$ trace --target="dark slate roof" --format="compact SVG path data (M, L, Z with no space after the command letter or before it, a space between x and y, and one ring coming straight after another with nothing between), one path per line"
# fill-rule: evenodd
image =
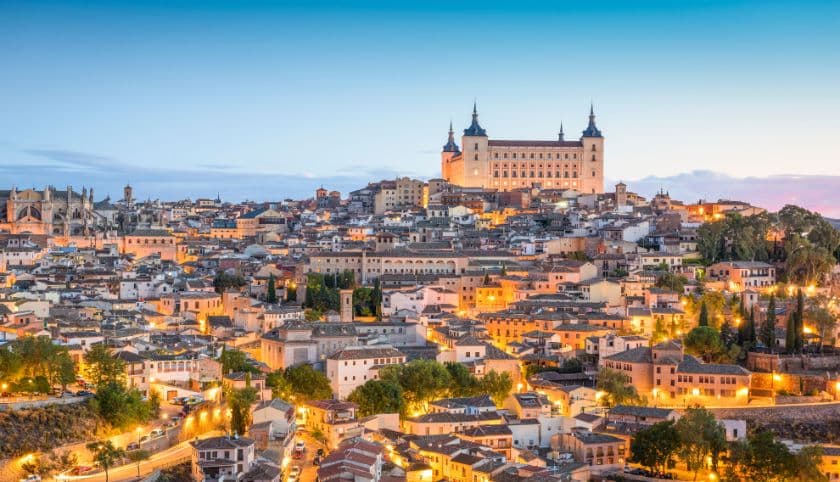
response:
M708 364L702 363L693 356L686 355L683 360L677 367L677 373L684 373L710 374L721 375L737 375L741 376L751 374L748 370L738 365L722 364Z
M637 417L660 418L667 418L673 411L673 410L661 408L640 406L618 405L609 410L610 415L624 415Z
M470 126L464 130L464 136L480 136L487 137L486 130L481 127L478 121L477 107L474 103L474 108L472 116L472 122Z
M651 349L647 347L639 347L615 354L605 358L605 360L624 362L641 363L652 363L652 358Z

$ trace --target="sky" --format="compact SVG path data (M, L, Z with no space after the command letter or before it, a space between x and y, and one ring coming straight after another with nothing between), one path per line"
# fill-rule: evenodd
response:
M94 186L98 197L120 198L121 186L130 181L139 197L183 198L216 195L233 201L309 196L318 185L347 192L370 181L401 175L429 178L440 174L439 154L451 119L457 131L467 127L474 100L491 139L555 139L561 122L569 139L584 129L591 101L606 139L605 156L607 182L623 181L644 196L662 187L687 200L759 196L771 209L792 201L840 217L840 1L685 1L423 2L135 1L0 1L0 188L54 185Z

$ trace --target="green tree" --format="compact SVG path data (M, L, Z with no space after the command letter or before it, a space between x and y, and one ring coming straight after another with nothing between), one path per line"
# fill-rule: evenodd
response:
M828 274L836 262L834 255L824 247L816 246L807 239L803 238L797 234L785 238L785 250L786 254L785 271L789 281L802 285L815 285L820 283Z
M50 368L50 380L51 384L61 385L62 391L66 391L68 385L75 382L76 378L75 365L68 353L65 352L60 354Z
M124 384L126 375L124 361L118 358L113 357L109 349L103 344L95 344L84 356L84 360L86 368L86 375L88 380L98 387L114 383L119 384Z
M289 367L284 371L284 376L290 388L291 396L294 397L294 401L299 402L310 400L319 400L332 398L332 391L329 380L322 372L316 370L308 363Z
M698 326L703 327L709 327L709 316L707 306L704 300L701 304L699 316L698 321Z
M147 450L140 449L132 451L126 453L127 458L132 461L136 463L137 473L137 477L140 478L140 462L147 460L151 457L151 453Z
M456 362L446 362L444 365L452 380L451 384L450 395L454 397L468 397L478 395L481 390L478 379L471 373L464 364Z
M824 295L818 295L808 299L807 307L804 316L813 324L820 339L820 349L821 351L828 341L829 346L834 344L834 340L829 338L829 334L833 334L837 323L836 317L830 307L831 299Z
M722 220L717 222L705 223L700 226L697 231L697 246L698 250L708 264L712 264L722 259L723 255L723 247L725 243L724 239L726 227Z
M88 443L87 445L88 450L92 453L94 462L101 467L102 467L105 473L105 481L108 482L109 478L109 469L114 466L117 462L125 456L125 451L121 448L114 446L110 440L103 441Z
M251 424L252 417L251 414L251 406L258 400L257 391L253 387L247 386L244 388L230 390L227 399L227 404L231 414L230 424L231 424L231 432L242 435L246 434Z
M596 379L596 385L597 389L604 392L600 399L601 404L610 407L627 404L632 405L642 405L645 401L638 393L636 389L631 383L630 377L625 373L605 367L601 367Z
M763 431L750 435L746 440L733 443L729 451L727 470L727 475L732 479L751 480L759 482L767 482L775 480L789 480L795 471L795 458L784 444L775 440L773 434L767 431Z
M89 403L99 415L113 427L123 429L146 422L155 416L155 410L152 402L143 399L143 395L136 389L128 389L123 385L117 382L112 382L98 386L96 393Z
M258 373L259 369L248 363L248 358L246 352L236 349L229 349L224 345L218 361L219 361L222 366L222 373L226 375L232 372L245 372Z
M378 321L382 319L382 293L380 281L378 278L374 281L374 285L371 297L371 301L374 307L375 315Z
M391 365L380 369L380 379L391 381L402 387L407 410L411 413L424 410L429 402L447 396L452 383L451 375L442 364L432 360L418 359L403 365Z
M272 304L276 304L278 301L276 290L276 280L274 274L270 273L268 278L267 287L266 302Z
M667 289L683 294L685 285L688 283L688 279L684 276L669 272L665 272L658 277L656 281L656 286L660 288Z
M693 472L696 481L697 472L703 468L707 457L711 457L713 469L717 467L720 454L724 451L726 443L724 429L715 418L713 414L704 408L695 407L687 409L685 413L677 422L675 427L679 436L680 446L678 453L680 458L686 465L689 471Z
M280 369L270 373L266 377L266 386L272 389L272 397L288 401L291 401L293 392L291 385L286 378L283 370Z
M796 482L829 482L829 477L822 471L822 459L824 452L823 447L818 445L812 445L801 448L794 456L794 473L792 479Z
M721 336L719 332L713 328L708 326L698 326L690 331L683 340L686 353L700 357L706 362L710 362L718 356L723 351L724 347L721 341Z
M636 433L631 442L629 460L645 467L657 474L665 474L672 458L678 449L680 444L679 435L676 430L674 421L663 421L655 424Z
M764 324L762 325L760 339L772 352L775 347L775 336L776 314L776 301L775 294L771 294L767 309L767 313Z
M506 372L499 373L494 370L490 370L479 381L481 392L489 394L491 398L498 407L501 407L513 388L513 383L510 375Z
M379 380L370 380L358 387L351 392L347 399L352 402L358 405L358 412L360 416L365 416L388 413L403 413L404 407L402 396L402 388L397 384L391 381Z
M218 271L215 276L213 282L214 289L217 293L221 294L230 289L238 289L247 284L247 281L242 276L230 274L224 271Z

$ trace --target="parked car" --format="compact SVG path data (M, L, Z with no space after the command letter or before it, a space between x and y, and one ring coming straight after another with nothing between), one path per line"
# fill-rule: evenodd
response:
M296 482L299 480L301 472L301 468L298 466L293 466L290 470L287 478L287 482Z
M164 436L166 432L162 429L158 428L153 430L149 433L150 438L154 439L155 438L159 438Z
M304 441L300 440L295 441L295 445L294 450L297 451L305 451L305 445Z
M317 453L318 456L322 457L325 455L325 451L324 448L318 448L316 453Z
M92 396L95 394L94 393L87 390L81 390L76 392L76 396L82 396L87 397Z
M321 461L321 456L316 455L313 459L313 465L318 466L320 465Z
M25 478L20 479L19 478L20 482L39 482L42 480L40 476L35 474L32 474Z
M136 442L132 442L127 445L126 448L127 451L131 451L138 450L140 447L138 443Z
M77 466L71 470L71 475L80 475L84 474L93 470L93 468L89 466Z

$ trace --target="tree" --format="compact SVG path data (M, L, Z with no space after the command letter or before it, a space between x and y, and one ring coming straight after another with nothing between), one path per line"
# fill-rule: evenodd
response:
M596 379L596 388L604 393L600 399L601 404L610 407L624 404L637 405L641 405L644 401L632 384L629 376L622 372L605 367L601 367Z
M62 353L57 359L56 363L52 366L50 380L52 384L57 384L61 386L62 392L66 391L68 385L76 381L75 365L68 353Z
M834 345L833 340L827 340L829 333L834 333L837 321L830 307L831 299L824 295L818 295L808 299L805 316L814 326L820 338L820 351L825 346L827 341L829 345Z
M217 293L221 294L232 288L238 289L247 284L247 281L242 276L230 274L224 271L218 271L215 276L213 282L214 289Z
M678 293L683 294L685 285L688 283L688 279L684 276L669 272L665 272L658 277L656 281L656 286L660 288L669 289Z
M700 226L697 231L697 246L698 250L708 264L712 264L720 260L723 254L723 246L725 242L724 237L726 225L721 221L705 223Z
M148 421L156 414L152 402L143 400L143 395L136 389L127 389L122 385L116 382L111 382L98 387L96 393L89 403L99 415L113 427L122 429Z
M452 380L450 392L450 395L454 397L468 397L478 395L481 390L478 379L471 373L464 364L456 362L446 362L444 365L448 372Z
M678 449L680 441L674 422L669 420L655 424L638 432L633 438L630 445L630 455L629 460L645 467L657 474L662 474L666 473L671 459Z
M108 348L103 344L95 344L84 356L84 360L86 367L86 373L87 377L92 383L98 387L107 385L112 383L123 384L126 376L125 368L125 364L123 360L113 357Z
M710 362L723 351L723 346L720 333L712 327L706 326L698 326L690 331L684 338L684 343L685 351L690 354L701 357L706 362Z
M793 480L797 482L828 482L829 478L822 470L822 459L824 451L823 447L818 445L802 447L794 456L794 468Z
M288 401L291 401L292 391L291 385L286 378L282 369L280 369L270 373L266 377L266 386L272 389L272 397Z
M273 273L270 273L269 275L267 287L266 302L272 304L276 304L278 300L276 292L276 280Z
M489 394L491 398L498 407L501 407L508 396L513 386L512 380L509 374L505 372L500 373L490 369L479 382L481 392Z
M259 369L248 363L248 359L245 352L237 349L229 349L225 346L223 346L219 359L222 366L222 373L226 375L232 372L245 372L258 373Z
M764 324L762 325L760 339L772 352L775 347L775 336L776 314L776 303L775 294L771 294L768 305L766 318Z
M231 412L231 432L242 435L246 434L251 424L251 407L258 399L256 389L249 386L239 389L234 389L229 392L227 399L227 405Z
M403 365L389 365L380 370L380 379L394 382L402 387L407 410L411 413L425 410L427 402L447 396L452 384L451 376L443 365L433 360L418 359Z
M703 327L709 327L709 318L707 306L704 300L701 304L699 316L698 321L698 326Z
M373 290L371 296L371 301L374 307L375 315L378 321L382 319L382 293L380 281L378 277L374 282Z
M141 449L127 452L127 456L132 462L136 462L137 470L137 477L140 478L140 464L141 462L149 459L151 455L149 451Z
M332 390L329 379L321 372L316 370L309 364L300 364L302 365L292 366L287 368L284 373L284 378L288 383L291 396L298 402L313 400L330 399L332 396Z
M695 407L687 409L685 413L676 423L675 427L679 436L680 444L678 452L680 459L684 461L689 471L694 472L695 481L698 471L704 466L707 456L712 458L712 467L716 469L720 454L725 450L725 431L715 418L713 414L704 408Z
M773 434L767 431L763 431L751 435L744 441L735 442L730 448L728 459L727 472L728 478L762 482L776 480L787 480L795 471L795 459L786 446L782 443L775 440Z
M797 234L793 234L790 238L785 237L785 251L787 255L785 262L785 271L790 282L802 285L812 285L819 284L826 276L835 264L836 260L832 252L823 247L814 245L807 239L803 238Z
M366 416L387 413L402 413L404 409L402 394L402 388L397 384L391 381L379 380L370 380L353 390L347 398L348 400L358 405L358 413L362 416Z
M109 478L109 469L116 464L116 462L125 456L125 451L121 448L114 446L110 440L88 443L87 446L88 450L92 453L94 462L103 468L105 475L105 481L108 482Z

